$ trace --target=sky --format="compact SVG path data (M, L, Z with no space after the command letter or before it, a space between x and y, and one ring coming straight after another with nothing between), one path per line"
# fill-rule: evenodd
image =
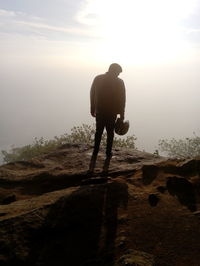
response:
M125 116L130 122L129 136L133 134L137 137L136 147L140 149L152 152L157 148L159 139L164 139L192 137L194 132L200 136L199 118L200 114L199 102L200 90L200 0L72 0L0 0L0 128L0 149L7 149L13 145L17 147L31 143L35 137L43 137L49 139L67 132L74 126L84 123L91 124L96 121L90 116L89 95L90 87L95 76L106 72L111 63L116 62L122 66L123 70L120 76L125 82L127 99Z

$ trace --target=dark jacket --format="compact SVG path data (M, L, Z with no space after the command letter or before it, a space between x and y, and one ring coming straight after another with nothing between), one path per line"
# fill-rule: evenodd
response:
M91 111L91 113L102 114L108 115L111 114L119 114L124 117L125 102L126 98L125 91L125 86L123 80L117 77L114 77L107 72L107 73L100 75L96 76L93 82L90 93Z

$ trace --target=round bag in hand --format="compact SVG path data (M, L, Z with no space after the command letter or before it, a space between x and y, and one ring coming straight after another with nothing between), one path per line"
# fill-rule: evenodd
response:
M129 122L128 120L124 121L123 121L119 118L118 118L115 124L115 133L119 135L124 135L128 132L129 128Z

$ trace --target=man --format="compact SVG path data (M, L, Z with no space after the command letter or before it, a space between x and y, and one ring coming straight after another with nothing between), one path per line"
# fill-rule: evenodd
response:
M118 77L122 70L121 66L117 63L113 63L105 74L99 75L94 79L91 89L90 94L91 111L91 115L96 118L96 124L95 143L93 152L90 163L89 171L93 172L95 165L104 128L106 128L107 134L106 158L103 171L107 171L108 169L110 160L112 156L112 147L114 135L114 131L115 123L118 113L122 121L124 120L125 100L125 86L123 80Z

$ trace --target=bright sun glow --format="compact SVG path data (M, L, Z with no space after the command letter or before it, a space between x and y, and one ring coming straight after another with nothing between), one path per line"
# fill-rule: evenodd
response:
M117 61L125 63L143 64L164 62L174 60L187 53L188 47L187 42L182 40L181 35L184 29L181 25L181 21L189 16L195 10L196 0L122 0L87 0L86 5L78 14L77 17L80 22L92 27L93 31L99 38L94 49L95 53L99 55L99 59L107 61Z

